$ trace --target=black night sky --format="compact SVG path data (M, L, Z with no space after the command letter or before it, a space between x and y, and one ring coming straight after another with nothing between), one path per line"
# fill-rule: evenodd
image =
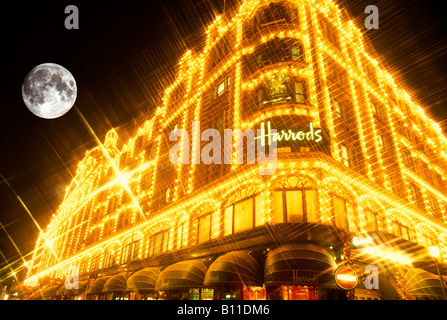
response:
M14 269L21 265L20 255L8 237L8 233L24 256L31 253L38 235L38 229L16 196L21 198L43 230L62 201L66 187L74 176L78 161L83 158L85 151L95 146L95 142L74 108L62 117L52 120L38 118L26 108L21 95L22 82L29 71L40 63L52 62L62 65L72 73L77 82L78 94L75 105L102 141L106 132L113 127L118 128L120 144L127 143L128 137L126 129L145 121L158 104L164 87L172 81L178 59L186 50L196 48L204 38L204 29L224 7L224 0L162 0L113 2L100 0L90 1L45 1L2 5L1 36L2 48L0 52L3 64L0 70L1 87L0 104L2 111L0 127L0 172L7 182L0 178L0 222L6 230L0 229L0 281L10 273L5 257ZM348 8L356 23L372 43L381 61L385 60L392 74L396 75L405 88L447 132L447 50L446 3L432 0L339 0L340 6ZM380 11L380 26L378 30L366 30L362 24L365 18L364 9L368 5L376 5ZM68 30L64 28L65 6L75 4L79 10L79 30ZM233 9L238 0L225 0L226 11Z

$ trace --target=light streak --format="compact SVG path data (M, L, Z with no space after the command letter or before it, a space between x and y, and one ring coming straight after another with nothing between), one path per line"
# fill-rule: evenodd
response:
M15 191L4 176L0 173L0 176L9 188L14 194L25 210L34 223L37 228L44 236L45 238L45 235L43 231L23 201L20 197ZM55 253L54 250L51 250L51 251L53 255L56 259L59 259ZM12 239L10 237L10 240L14 243ZM9 238L9 233L8 236Z

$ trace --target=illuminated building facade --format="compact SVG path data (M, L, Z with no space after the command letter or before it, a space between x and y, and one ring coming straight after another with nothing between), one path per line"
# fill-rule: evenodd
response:
M206 41L198 52L189 51L180 59L176 81L165 91L162 103L130 140L118 149L118 133L113 129L107 133L104 143L86 153L62 203L44 232L39 235L25 284L31 288L67 278L67 266L77 266L80 280L92 279L86 291L97 298L104 292L128 292L137 285L130 280L140 272L146 279L146 297L162 299L198 298L281 299L335 299L351 297L411 299L425 294L406 291L410 272L433 275L433 264L427 256L429 246L439 247L441 266L447 256L447 141L438 124L432 121L373 56L360 31L349 19L348 15L331 1L315 0L276 1L246 0L232 17L220 16L206 29ZM224 129L265 129L269 126L282 132L283 138L278 143L276 172L271 175L258 175L259 164L216 164L194 163L173 165L169 158L169 150L177 143L192 156L205 151L207 143L199 138L204 129L212 128L223 134ZM352 266L360 276L360 283L354 293L340 290L334 282L334 270L341 265ZM365 288L363 271L370 263L379 266L382 282L386 276L396 295L390 295L382 285L378 290ZM179 128L185 129L190 137L169 142L169 134ZM106 291L110 279L125 286ZM235 133L234 144L244 139L242 135ZM99 291L90 290L99 285Z

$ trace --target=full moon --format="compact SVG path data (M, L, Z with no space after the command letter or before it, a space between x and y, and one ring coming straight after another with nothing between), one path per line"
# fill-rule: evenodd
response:
M22 97L28 109L37 116L47 119L52 119L60 117L69 111L72 107L76 99L77 93L77 88L75 80L71 73L66 69L58 64L50 63L46 63L37 66L30 71L25 78L22 87Z

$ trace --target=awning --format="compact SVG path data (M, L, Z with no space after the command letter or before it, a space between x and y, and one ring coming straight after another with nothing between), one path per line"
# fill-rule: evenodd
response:
M260 267L257 261L248 253L244 251L233 251L219 257L211 264L206 273L204 283L205 286L223 285L262 285L263 281L262 269Z
M160 273L160 269L155 267L150 267L143 269L136 272L127 280L127 287L126 291L130 291L139 293L146 291L153 291L155 288L156 281Z
M109 278L105 284L102 291L105 292L124 292L126 285L127 280L125 271L123 272L115 275Z
M291 285L295 284L312 285L335 285L334 276L334 272L337 266L331 254L325 248L311 244L301 243L303 244L293 244L281 246L271 251L266 260L264 271L264 281L266 285L276 285L280 284Z
M441 284L439 277L422 269L416 268L412 268L405 274L403 282L404 282L404 291L407 296L415 297L419 298L438 299L443 299L443 296Z
M103 276L103 277L96 279L93 285L88 289L88 293L91 294L101 294L104 287L105 284L110 277L111 276Z
M196 260L188 260L179 262L172 265L168 267L162 272L160 274L156 282L155 290L165 290L186 288L190 288L199 286L203 286L204 279L207 268L202 259Z

